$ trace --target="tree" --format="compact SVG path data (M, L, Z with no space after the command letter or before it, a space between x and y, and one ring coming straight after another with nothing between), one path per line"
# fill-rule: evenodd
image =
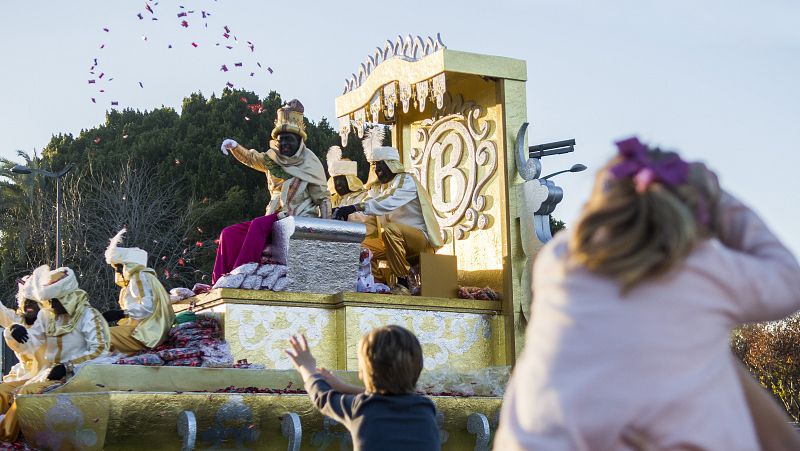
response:
M64 262L82 276L81 281L96 306L106 307L116 300L111 271L105 264L102 254L108 241L124 223L131 228L124 245L141 247L153 257L150 262L168 288L179 285L191 287L195 282L207 282L215 254L215 241L223 227L262 215L269 200L264 174L252 170L221 154L219 148L223 138L234 138L244 146L263 151L268 149L277 110L283 103L279 93L270 92L264 99L249 91L225 89L219 97L193 93L184 99L180 113L168 107L143 112L130 109L108 111L104 123L75 135L55 134L39 155L21 156L27 164L50 169L73 163L77 166L64 180ZM10 174L11 161L1 161L0 169L0 200L0 294L5 299L13 299L16 278L51 260L55 248L53 223L55 190L51 179ZM338 134L323 117L319 122L307 121L307 146L324 161L329 146L340 143ZM369 167L356 139L351 139L343 151L345 155L358 162L360 175L365 178Z

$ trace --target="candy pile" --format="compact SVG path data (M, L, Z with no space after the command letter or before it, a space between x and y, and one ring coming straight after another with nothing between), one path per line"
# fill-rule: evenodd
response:
M308 394L304 389L291 389L291 382L286 388L280 389L267 388L249 387L240 387L230 386L216 390L215 393L226 393L249 394L254 394L258 393L265 394Z
M233 367L233 359L229 345L220 339L219 325L217 321L212 318L198 316L195 321L183 322L175 326L170 330L168 339L160 346L148 351L132 356L120 359L115 363L125 365L212 367Z
M19 451L31 451L35 450L25 443L19 440L12 443L10 442L0 442L0 451L10 451L14 450Z
M486 287L482 288L478 287L459 287L458 294L459 299L491 300L500 300L500 295L490 287Z
M289 283L289 278L287 277L288 269L287 265L269 263L267 264L249 263L236 268L230 273L224 275L218 279L213 288L237 288L255 290L285 291Z

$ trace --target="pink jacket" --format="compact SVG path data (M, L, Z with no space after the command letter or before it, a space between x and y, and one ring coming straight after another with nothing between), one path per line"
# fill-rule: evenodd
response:
M644 429L657 441L659 448L690 444L707 450L758 450L757 438L735 370L735 360L729 348L730 329L746 322L777 320L800 310L800 265L754 212L726 193L722 199L720 239L701 242L682 264L665 276L638 285L622 298L615 282L580 268L567 267L568 236L562 232L542 249L534 266L533 301L525 346L506 391L499 428L494 444L496 450L626 450L619 439L621 430L628 425Z

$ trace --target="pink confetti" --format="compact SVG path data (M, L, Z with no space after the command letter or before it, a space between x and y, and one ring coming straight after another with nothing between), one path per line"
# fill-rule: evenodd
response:
M201 247L203 246L203 242L202 241L198 241L195 243L196 247Z
M185 260L183 258L179 258L177 262L180 266L184 266L185 264Z
M163 256L162 256L161 260L164 261L168 260L167 259L167 256L165 255Z
M99 137L95 137L94 142L95 144L99 144L101 142L101 138L98 136Z
M165 278L169 279L170 277L170 271L165 269L164 272L164 274Z
M191 45L196 48L198 47L198 44L194 42L192 42Z
M246 103L248 102L246 97L242 96L240 96L240 101L244 102L242 103Z
M186 20L182 20L184 21L181 21L181 26L185 28L188 28L189 26L188 22Z
M226 33L223 34L223 35L226 39L229 38L230 35Z

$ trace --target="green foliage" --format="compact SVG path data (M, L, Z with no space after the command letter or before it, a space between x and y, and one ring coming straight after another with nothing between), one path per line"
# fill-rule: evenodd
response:
M176 209L192 217L180 219L193 226L180 239L184 246L203 243L201 252L192 252L192 262L183 261L181 284L191 286L192 282L208 281L215 252L214 241L223 227L262 215L269 200L265 175L240 164L231 156L223 156L219 149L223 139L232 138L245 147L267 151L277 110L283 102L279 93L271 92L263 99L252 92L226 89L219 97L194 93L184 99L180 113L166 107L144 112L130 109L108 112L104 123L77 134L55 134L43 149L40 157L21 154L24 162L0 161L0 294L6 300L15 289L14 279L30 272L35 266L52 260L55 250L53 223L54 182L39 176L11 174L9 170L17 162L50 170L62 168L67 162L77 165L64 181L74 185L72 194L65 192L65 203L92 205L95 190L84 188L89 181L98 187L116 178L123 167L146 174L148 184L169 194ZM328 147L340 144L337 133L323 117L318 123L307 121L307 146L324 162ZM357 140L352 138L342 153L359 163L359 171L366 178L368 167ZM132 218L108 214L98 235L108 238ZM150 255L158 271L160 262L177 260L180 256L168 255ZM153 243L139 242L132 235L125 245L141 247L153 253ZM168 288L173 284L162 269L158 274ZM96 252L95 248L72 243L74 249ZM262 111L259 115L247 106L261 103ZM97 228L99 224L81 223L75 227ZM32 221L30 211L35 211L38 216ZM40 225L37 231L31 222ZM75 218L79 223L87 218ZM186 274L196 274L194 280ZM65 261L66 266L77 262Z
M551 215L550 217L549 215L549 222L552 236L553 235L554 235L558 232L567 228L565 222L560 220L556 219Z

